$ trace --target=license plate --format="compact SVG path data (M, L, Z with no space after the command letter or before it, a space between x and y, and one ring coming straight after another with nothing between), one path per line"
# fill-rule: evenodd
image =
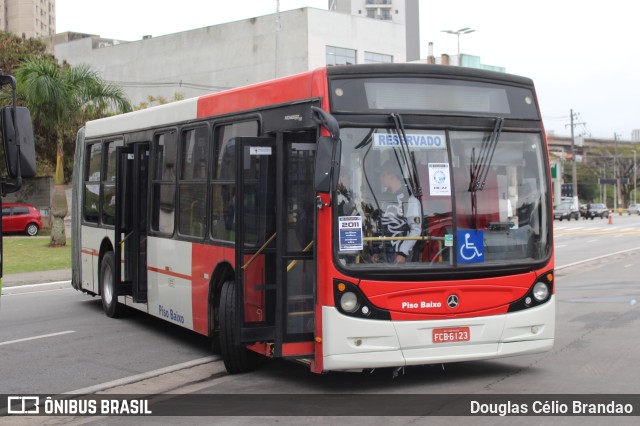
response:
M470 340L470 331L469 327L456 327L454 328L442 328L433 330L432 337L433 343L461 342Z

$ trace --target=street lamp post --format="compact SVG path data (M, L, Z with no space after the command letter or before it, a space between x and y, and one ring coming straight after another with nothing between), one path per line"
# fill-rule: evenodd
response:
M452 34L457 36L457 48L458 60L460 63L460 35L468 34L475 31L476 30L466 27L468 28L462 28L456 31L448 30L441 30L441 32Z

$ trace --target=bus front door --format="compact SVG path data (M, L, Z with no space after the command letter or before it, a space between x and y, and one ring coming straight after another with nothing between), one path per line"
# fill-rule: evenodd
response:
M238 138L236 155L237 163L237 209L236 262L237 306L240 306L240 342L247 343L274 341L273 354L278 357L312 357L313 350L315 274L314 237L316 207L313 186L313 175L315 159L315 132L278 133L277 139L263 138Z
M275 218L278 213L276 209L276 140L269 138L236 138L236 178L237 188L235 196L236 231L236 301L238 326L234 328L239 331L238 340L244 344L257 342L272 341L275 335L275 302L277 254L276 249L276 233Z
M117 148L116 179L116 207L114 249L115 259L121 259L120 263L116 260L114 281L121 284L118 286L118 295L131 295L134 302L147 302L147 228L148 194L149 152L149 143L137 143L132 145Z

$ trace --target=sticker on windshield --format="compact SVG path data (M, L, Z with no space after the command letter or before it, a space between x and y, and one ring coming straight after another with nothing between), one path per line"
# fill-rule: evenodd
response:
M444 133L416 134L406 133L406 138L407 146L411 149L417 150L440 149L446 149L446 141ZM372 136L374 149L385 149L400 146L400 140L398 135L393 133L373 133Z
M478 230L465 229L463 230L458 230L456 235L458 255L458 263L462 264L475 263L480 263L484 262L484 245L483 230Z
M341 216L338 218L339 226L339 251L343 252L346 251L363 251L362 216Z
M429 187L431 196L451 196L451 184L449 168L449 163L428 163L429 175Z

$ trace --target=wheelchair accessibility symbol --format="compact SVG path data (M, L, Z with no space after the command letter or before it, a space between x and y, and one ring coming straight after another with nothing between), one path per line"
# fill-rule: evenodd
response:
M477 230L459 230L457 231L458 261L460 263L479 263L484 262L484 244L483 231Z

